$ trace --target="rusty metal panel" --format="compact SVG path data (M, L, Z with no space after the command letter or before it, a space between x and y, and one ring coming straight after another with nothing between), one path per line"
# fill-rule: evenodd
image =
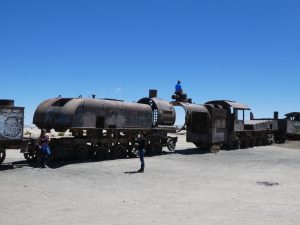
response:
M278 130L278 121L276 120L252 120L248 121L245 121L245 126L251 128L251 130L256 131L261 131L274 130Z
M208 112L207 108L203 105L189 103L183 102L174 101L174 102L170 103L175 106L180 106L184 108L186 112L193 112L191 111L198 112L203 112L208 113Z
M244 121L242 120L235 120L234 123L234 131L244 131Z
M224 142L225 141L228 139L228 132L227 115L227 111L224 109L217 108L213 108L209 111L211 111L212 123L212 143Z
M150 106L151 106L153 113L153 122L152 122L154 127L163 126L173 126L175 122L176 118L176 114L175 109L168 101L158 98L151 98L145 97L147 98L143 98L138 101L139 104L146 104Z
M217 100L213 101L210 101L204 104L215 104L224 106L228 108L229 107L231 107L235 109L245 110L249 110L251 109L248 105L241 103L233 101L225 100Z
M298 135L300 135L300 121L290 120L285 121L287 122L287 134Z
M22 140L23 136L24 115L24 108L22 107L0 107L0 141L15 141Z

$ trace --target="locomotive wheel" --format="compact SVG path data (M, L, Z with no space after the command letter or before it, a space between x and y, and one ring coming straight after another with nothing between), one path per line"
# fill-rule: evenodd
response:
M120 159L121 158L127 158L128 152L128 146L123 144L119 145L118 146L118 150Z
M119 152L118 146L113 146L110 150L112 160L113 159L118 159L120 157Z
M233 149L240 149L241 147L240 141L239 140L235 140L233 143Z
M242 148L246 148L245 149L249 147L249 141L250 140L247 139L243 140Z
M162 152L162 145L158 142L154 142L150 144L146 150L146 154L150 156L155 155L161 154Z
M104 160L105 158L105 148L103 147L98 147L96 148L95 148L93 152L92 157L94 160Z
M34 163L38 161L39 155L38 156L39 152L39 151L38 147L35 148L26 153L24 153L24 157L27 161L29 163Z
M176 145L175 141L171 138L168 138L167 143L167 148L171 151L175 151Z
M129 158L136 158L137 156L136 152L137 152L135 148L134 149L133 145L128 145L128 150L127 154Z
M2 148L0 148L0 164L3 164L1 163L5 160L6 154L6 150Z
M87 159L89 154L89 150L87 146L85 145L78 145L75 149L74 156L76 160L78 160L82 161Z

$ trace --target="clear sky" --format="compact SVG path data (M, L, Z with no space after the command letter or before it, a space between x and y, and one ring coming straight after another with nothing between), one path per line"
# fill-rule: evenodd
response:
M149 87L158 89L160 97L170 100L177 79L182 80L184 90L197 104L216 99L229 99L248 103L257 117L271 117L274 110L280 111L280 115L292 111L300 111L300 0L180 0L41 0L0 0L0 98L14 98L17 105L26 107L26 124L31 123L34 111L38 104L45 99L61 95L66 97L89 96L93 93L100 97L120 98L129 101L135 101L147 95Z

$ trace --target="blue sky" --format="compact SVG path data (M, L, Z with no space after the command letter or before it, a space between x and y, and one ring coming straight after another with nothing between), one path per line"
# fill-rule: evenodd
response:
M17 105L26 107L26 124L31 123L34 110L41 101L56 96L76 97L80 94L88 98L93 92L99 97L107 97L135 101L148 94L148 88L158 88L160 97L170 99L177 79L182 79L184 89L195 102L200 103L216 99L231 99L249 104L257 117L270 117L276 109L282 114L292 111L300 111L299 96L300 76L300 0L227 0L188 0L182 1L172 0L110 0L104 1L84 0L34 0L1 0L0 5L0 98L14 98Z

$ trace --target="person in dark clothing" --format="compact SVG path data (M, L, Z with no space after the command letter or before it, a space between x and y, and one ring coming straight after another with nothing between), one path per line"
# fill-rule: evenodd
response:
M139 171L138 169L138 172L143 173L144 171L145 166L144 157L145 153L146 139L144 134L142 133L141 132L140 137L138 140L138 152L141 164L141 167Z
M42 128L41 133L39 140L40 144L39 142L40 147L39 162L41 168L45 168L45 161L49 159L51 154L49 146L49 137L46 133L46 130Z

